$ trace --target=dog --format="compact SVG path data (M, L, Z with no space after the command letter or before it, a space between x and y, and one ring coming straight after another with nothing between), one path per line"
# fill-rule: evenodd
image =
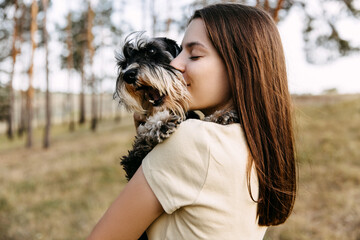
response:
M126 174L127 181L130 180L140 166L144 158L155 146L163 141L171 135L176 129L179 124L189 118L200 118L193 111L187 112L190 97L185 80L180 72L170 65L170 62L180 53L181 49L174 40L166 38L147 38L141 33L129 35L126 39L121 50L115 54L118 68L118 74L114 98L118 98L120 104L124 106L127 110L141 114L146 118L145 122L137 127L137 134L132 148L127 155L122 157L121 164ZM240 121L235 110L227 111L217 111L213 114L204 118L203 121L215 122L224 125ZM140 239L147 239L146 234L143 234Z
M146 118L146 122L139 125L132 150L129 151L128 155L122 158L121 163L125 171L128 180L132 177L141 164L142 160L153 147L167 138L173 133L178 125L185 120L190 95L187 89L186 83L182 76L182 74L170 65L171 60L177 56L181 50L175 41L167 38L150 38L144 37L143 33L137 33L135 36L131 35L126 38L122 50L116 53L116 59L118 67L118 76L116 84L115 98L119 98L119 103L123 105L127 110L141 114Z

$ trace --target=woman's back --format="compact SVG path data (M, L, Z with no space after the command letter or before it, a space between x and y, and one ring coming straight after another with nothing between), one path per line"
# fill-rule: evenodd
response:
M223 125L196 120L187 120L181 124L178 130L167 140L153 149L143 161L143 172L151 188L157 197L165 211L149 228L147 232L149 239L262 239L267 228L258 226L256 217L257 205L251 198L247 187L246 172L248 160L247 146L241 128L239 124ZM251 179L253 198L257 198L258 191L257 178L253 171Z

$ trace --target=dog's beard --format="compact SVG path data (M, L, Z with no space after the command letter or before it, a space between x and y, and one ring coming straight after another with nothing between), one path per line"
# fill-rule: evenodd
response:
M190 95L187 89L186 83L181 73L175 69L170 67L150 66L151 65L139 66L136 64L139 72L137 79L133 84L128 84L123 81L120 81L117 87L117 94L120 99L120 102L130 111L134 111L146 115L153 115L157 112L167 109L184 119L185 118L185 114L188 108L188 103ZM130 65L127 69L134 67Z

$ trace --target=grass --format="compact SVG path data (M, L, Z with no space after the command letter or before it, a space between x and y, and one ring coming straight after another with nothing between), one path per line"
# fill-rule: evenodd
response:
M88 131L88 126L79 127L71 134L65 125L54 126L52 130L52 146L47 151L41 148L42 129L36 129L35 134L34 147L30 150L24 147L24 139L15 139L10 143L4 136L0 136L0 240L46 239L63 240L84 239L125 184L124 174L119 164L119 159L131 146L134 129L131 118L124 118L121 123L108 120L100 122L97 132ZM296 129L297 153L299 164L299 185L298 196L293 213L287 222L281 226L269 228L264 240L303 240L308 239L345 240L360 240L360 206L358 202L360 198L360 96L346 97L342 96L322 97L313 96L303 97L294 98L297 127Z
M360 207L359 203L360 193L360 96L354 96L350 98L338 96L325 99L318 97L301 98L295 99L297 128L296 138L297 142L297 153L299 165L299 185L298 196L293 213L286 224L269 229L266 239L297 240L317 239L336 240L360 240Z
M0 160L0 239L84 239L111 202L121 190L125 183L122 170L119 164L119 157L124 154L131 145L131 140L134 134L134 128L130 119L125 119L120 124L110 121L102 122L95 133L90 132L86 127L79 128L75 133L69 133L66 126L55 126L51 148L47 150L41 149L40 132L35 133L35 147L30 150L23 147L24 139L18 139L10 144L6 143L7 149L2 145L5 141L3 137L0 141L1 147Z

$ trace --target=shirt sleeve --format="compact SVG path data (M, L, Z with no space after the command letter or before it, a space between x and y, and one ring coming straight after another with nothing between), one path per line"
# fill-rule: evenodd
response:
M144 175L147 181L166 213L170 214L181 207L191 204L195 202L203 186L206 179L209 163L210 152L206 139L206 132L199 120L187 120L179 125L178 129L167 139L163 142L157 145L143 160L142 167Z

